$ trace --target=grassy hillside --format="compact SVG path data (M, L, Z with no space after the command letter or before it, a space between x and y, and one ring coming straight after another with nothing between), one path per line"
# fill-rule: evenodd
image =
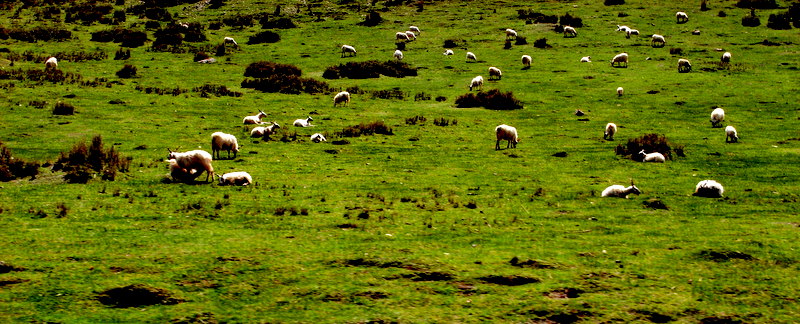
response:
M353 1L259 2L228 0L160 7L128 1L94 2L94 7L111 6L104 20L71 21L78 3L27 5L24 1L3 3L0 36L0 141L15 159L41 164L38 175L0 182L0 322L106 323L111 322L557 322L656 322L787 323L796 321L800 271L797 162L799 152L798 31L766 28L769 15L786 12L792 1L778 1L779 9L756 10L762 26L745 28L740 22L751 10L735 7L737 1L711 1L703 12L698 2L630 1L623 5L606 6L600 1ZM168 177L166 150L210 150L210 134L217 131L235 134L243 146L236 159L214 160L215 173L248 171L256 183L245 187L174 183ZM51 171L60 154L97 136L131 163L110 182L98 175L84 184L66 182L64 171ZM302 77L329 83L329 92L295 94L267 93L242 87L246 66L259 61L291 64L302 70ZM423 30L416 41L405 44L404 62L417 69L418 76L328 80L322 77L327 68L350 62L389 61L396 47L393 34L412 25ZM503 70L503 80L485 82L484 89L511 93L525 108L512 110L455 107L475 75L487 76L490 65ZM662 164L641 163L615 154L616 146L651 132L663 136L686 153ZM116 28L145 32L148 40L123 60L113 59L121 44L93 41L93 33ZM158 31L179 23L198 24L207 41L185 42L169 51L156 49ZM526 23L519 10L583 19L576 38L565 38L549 23ZM269 142L251 138L242 118L260 110L283 127ZM494 128L501 123L517 127L521 140L516 149L495 150ZM39 26L72 33L63 40L29 42L12 37ZM344 128L374 122L386 123L394 135L339 137ZM726 144L724 128L712 128L708 116L716 106L726 109L725 123L737 128L741 141ZM697 182L713 178L726 187L723 199L691 196ZM634 182L643 194L625 199L599 197L606 186ZM58 71L68 78L54 82L34 80L50 55L59 57ZM224 86L242 96L203 95L194 89L206 85ZM277 43L247 44L249 38L267 29L281 36ZM528 43L505 48L505 28L514 28ZM630 54L629 68L612 68L608 60L621 51ZM348 106L333 107L334 93L356 89ZM289 19L297 28L263 28L258 20L273 21ZM603 140L603 127L611 121L620 127L613 141ZM51 114L58 102L75 106L75 115ZM384 20L374 27L359 25L372 10ZM240 43L219 54L216 48L227 35ZM357 47L358 56L342 58L339 47L345 43ZM121 78L115 74L128 64L136 68L137 77ZM676 71L679 57L693 62L690 74ZM404 98L380 99L371 93L397 90ZM617 24L639 29L642 35L625 38ZM664 48L650 47L650 34L666 36ZM292 127L293 120L313 116L312 128ZM216 58L213 64L193 63L198 51ZM690 22L676 25L675 11L687 11ZM453 56L442 56L448 39L456 43ZM734 55L729 66L718 63L724 50ZM533 67L524 70L519 58L531 54ZM323 132L329 141L316 144L308 137ZM467 50L477 54L477 63L465 61ZM533 47L544 37L550 48ZM582 56L592 56L593 63L578 63ZM157 12L168 12L156 27ZM131 288L120 297L113 288ZM99 60L79 60L93 53Z

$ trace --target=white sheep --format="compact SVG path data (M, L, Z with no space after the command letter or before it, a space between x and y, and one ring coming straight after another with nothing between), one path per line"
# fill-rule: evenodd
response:
M351 97L349 92L345 91L341 91L334 96L333 101L334 107L335 107L340 104L347 105L349 104Z
M616 90L616 91L618 95L618 97L621 97L624 93L624 88L622 87L618 87Z
M520 141L516 128L505 124L501 124L495 128L496 138L497 140L495 149L498 150L500 149L500 140L508 140L507 148L516 148L516 146Z
M731 53L729 52L724 52L721 58L721 62L724 63L729 63L731 59Z
M357 54L355 47L348 45L342 45L341 50L341 57L350 56L356 56Z
M500 80L502 77L502 72L499 68L493 67L489 67L488 71L489 75L489 80Z
M651 37L651 46L654 47L662 47L666 45L666 41L664 35L654 34Z
M224 37L223 42L224 44L229 45L229 44L238 47L238 43L233 39L235 38L229 37Z
M212 154L216 159L220 159L220 152L224 150L228 155L228 159L232 150L233 153L233 157L236 158L236 156L239 151L239 147L237 139L234 135L228 134L221 132L214 132L211 136L211 140Z
M326 140L326 139L323 134L319 133L314 133L316 134L312 134L310 138L312 142L316 143L325 142Z
M397 42L406 42L410 41L409 36L404 32L396 32L396 37L395 35L396 41Z
M721 127L721 123L723 122L725 117L725 113L723 109L721 108L716 108L712 111L711 115L710 120L712 127L716 128L717 127Z
M195 178L204 172L207 172L206 182L213 177L214 171L212 164L212 155L205 151L201 150L195 150L181 153L172 151L168 149L169 153L166 160L175 160L175 169L185 173L191 175Z
M604 139L607 140L613 140L614 135L617 133L617 125L613 123L607 123L604 130Z
M642 162L649 162L664 163L666 160L665 156L661 153L657 152L649 153L644 153L646 152L642 149L639 153L640 156L642 156Z
M627 187L620 185L613 185L605 188L601 194L601 197L611 197L628 198L628 195L633 194L640 195L641 191L631 181L631 186Z
M221 176L218 176L219 185L229 185L242 186L246 186L253 183L252 178L250 174L246 172L238 171L240 172L234 172L226 173Z
M620 31L624 32L628 33L627 32L630 28L628 26L624 26L623 24L623 26L617 25L617 30L615 31Z
M267 138L268 139L270 135L275 134L276 130L281 128L279 124L273 121L271 125L270 126L262 127L256 127L252 129L250 133L251 137Z
M187 183L191 182L198 177L201 173L194 169L187 170L187 169L180 167L175 159L170 159L165 161L169 163L170 176L174 182L182 182Z
M676 16L677 23L684 23L688 22L689 18L687 14L684 12L678 12L677 11Z
M522 55L521 60L524 67L525 68L530 68L532 61L532 60L531 56L527 55Z
M632 29L630 29L626 31L626 38L628 38L628 39L633 35L638 35L640 34L638 30Z
M515 30L509 28L505 30L506 35L506 39L516 39L518 34L517 33Z
M721 184L714 180L701 180L696 186L693 196L696 196L710 198L721 198L724 192L724 188Z
M739 137L737 132L735 128L734 127L729 125L730 126L727 126L725 130L726 134L726 142L729 143L733 143L738 142Z
M398 50L395 50L394 54L393 52L393 57L397 60L402 60L404 56L403 55L402 51Z
M442 54L446 56L454 55L454 53L451 49L448 49Z
M467 62L471 61L476 62L477 60L477 58L475 54L471 52L467 52L466 55L466 60Z
M405 31L406 36L407 36L409 41L413 41L416 40L416 35L411 31Z
M293 125L296 127L311 127L316 126L309 123L314 120L313 119L311 116L309 116L305 119L298 119L294 121Z
M574 27L569 26L565 26L563 29L564 38L565 37L575 37L577 36L577 32Z
M473 89L474 88L480 88L482 91L482 85L483 87L484 80L482 76L476 76L476 77L472 79L470 84L469 89L471 92Z
M45 70L57 69L58 67L58 63L56 58L54 57L49 57L45 62Z
M682 58L678 60L678 65L677 63L679 73L683 73L690 72L692 68L690 61Z
M421 32L421 30L416 26L410 26L408 29L413 32L417 34L418 36Z
M262 124L261 119L267 116L267 114L261 110L260 109L258 114L253 116L246 116L243 120L243 124Z
M581 63L587 63L591 62L591 57L589 56L584 56L586 57L582 57L580 60Z
M624 67L623 66L627 68L628 64L628 54L626 53L620 53L613 57L611 61L611 66L614 67L616 62L616 64L620 67Z

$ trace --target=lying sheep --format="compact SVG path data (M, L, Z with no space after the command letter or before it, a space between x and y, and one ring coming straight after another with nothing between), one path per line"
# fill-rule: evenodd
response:
M729 63L731 59L731 53L729 52L725 52L721 57L721 62L724 63Z
M270 126L262 127L256 127L252 129L250 135L254 138L264 138L269 139L269 136L275 133L277 129L281 128L279 124L273 121L271 125Z
M195 150L181 153L172 151L168 149L169 153L166 160L175 160L174 166L175 170L180 170L182 173L193 176L192 180L204 172L207 172L206 182L213 177L214 171L213 167L211 163L213 158L208 152L201 150Z
M496 138L497 140L495 149L498 150L500 149L500 140L508 140L507 148L516 148L517 143L520 141L518 135L516 128L508 125L503 124L495 127Z
M601 197L611 197L628 198L628 195L633 194L640 195L641 191L631 181L631 186L627 187L620 185L614 185L610 186L603 190Z
M268 115L260 109L258 114L253 116L246 116L243 120L243 124L263 124L260 120Z
M665 38L664 36L656 34L653 34L651 37L651 46L654 47L664 47L666 43Z
M621 97L624 93L624 88L622 87L618 87L616 90L616 91L618 95L618 97Z
M739 137L738 136L736 129L732 126L728 125L725 130L726 134L726 143L733 143L738 142Z
M563 34L565 38L568 37L575 37L577 36L577 32L574 27L569 26L565 26L563 29Z
M448 49L442 54L446 56L454 55L454 53L451 49Z
M346 56L356 56L357 54L356 50L353 46L347 45L342 45L341 50L341 56L342 58Z
M607 140L613 140L614 135L617 133L617 126L613 123L607 123L604 130L604 139Z
M393 52L393 56L397 61L402 60L404 56L403 55L402 51L398 50L395 50L394 54Z
M466 55L466 61L468 62L473 61L471 62L476 62L477 60L477 58L475 54L471 52L467 52Z
M500 80L502 77L502 71L499 69L495 67L489 67L488 71L489 75L489 80Z
M45 70L50 70L59 68L58 67L58 63L56 58L54 57L49 57L45 62Z
M211 136L211 140L212 154L216 159L220 159L220 151L227 151L228 158L230 159L230 154L232 150L234 159L235 158L240 148L238 144L237 138L233 135L220 132L214 132Z
M646 152L642 149L639 153L640 156L642 156L642 162L649 162L664 163L666 159L664 155L658 152L648 153L644 153Z
M581 63L586 63L591 62L591 57L589 56L585 56L587 57L582 57L580 60Z
M311 127L316 126L309 123L314 120L313 119L313 118L309 116L305 119L298 119L294 121L293 125L296 127Z
M714 180L701 180L696 186L693 196L696 196L710 198L720 198L723 196L724 190L723 186L719 183Z
M676 19L679 24L688 22L689 18L687 14L684 12L677 12L676 15Z
M677 63L679 73L686 73L691 71L692 67L690 61L682 58L678 60L678 65Z
M246 186L253 183L252 178L250 174L246 172L238 171L240 172L234 172L226 173L221 176L218 176L219 185L229 185L242 186Z
M721 123L723 122L725 117L725 113L723 109L721 108L716 108L712 111L710 119L713 128L721 127Z
M347 105L349 104L351 97L349 92L345 91L341 91L335 95L333 99L333 103L334 107L335 107L340 104Z
M516 39L517 37L517 33L515 30L508 28L510 29L506 29L505 34L506 32L506 39Z
M325 142L326 140L326 139L323 134L319 133L314 133L316 134L312 134L310 138L312 142L316 143Z
M528 55L522 55L521 60L524 68L530 68L531 66L532 61L532 57Z
M614 56L611 61L611 66L615 68L615 62L617 67L623 67L627 68L628 64L628 54L626 53L621 53Z
M482 91L482 85L483 87L484 80L482 76L476 76L476 77L472 79L470 84L469 89L471 92L473 89L474 88L480 88Z

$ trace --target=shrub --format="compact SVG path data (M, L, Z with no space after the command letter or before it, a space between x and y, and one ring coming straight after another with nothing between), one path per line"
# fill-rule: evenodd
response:
M244 75L245 77L260 78L267 78L275 75L292 76L301 76L302 72L299 68L293 65L276 63L265 61L260 61L258 62L254 62L247 66Z
M736 7L740 8L749 9L774 9L779 8L775 0L740 0L736 3Z
M670 48L669 53L672 55L682 55L683 53L683 52L682 48Z
M67 6L65 10L66 11L65 20L66 23L73 23L79 21L86 25L90 25L91 23L101 21L105 15L110 14L113 10L113 6L109 5L95 5L87 3L86 4L82 4Z
M330 86L325 82L309 78L302 78L296 75L273 75L267 78L247 79L241 83L241 88L252 88L263 92L295 94L304 93L322 93L330 91Z
M556 24L558 21L558 15L547 15L540 13L534 11L530 9L518 9L518 18L521 19L529 20L533 23L545 23Z
M27 162L17 158L13 157L10 150L0 141L0 181L4 182L27 177L31 177L33 179L38 175L39 163Z
M424 116L420 115L415 116L410 118L406 118L406 119L405 123L408 125L415 125L419 123L423 123L427 120Z
M124 50L121 48L117 50L115 54L114 60L125 60L130 59L131 55L130 49Z
M257 33L256 35L251 36L247 42L247 44L251 45L265 43L275 43L280 41L280 35L274 32L270 31L265 31Z
M167 9L163 8L149 8L144 11L144 17L151 20L158 21L169 22L173 20L172 16Z
M369 123L362 123L355 126L351 126L344 128L341 132L337 132L336 135L340 137L359 137L363 135L373 135L377 134L388 135L394 135L392 129L383 122L379 121Z
M116 72L116 75L121 78L132 78L137 76L137 69L134 65L125 64L122 69Z
M178 46L182 45L184 38L183 34L175 30L169 29L161 29L154 33L155 38L156 38L152 45L152 48L162 50L170 46Z
M771 14L768 20L767 27L771 29L782 30L787 30L792 28L791 23L791 19L788 13Z
M370 11L366 16L364 21L357 24L358 25L371 27L379 25L383 20L383 19L378 12L374 11Z
M241 97L243 93L233 91L228 89L225 85L218 85L206 84L199 87L194 88L192 92L199 92L201 95L201 97L209 97L210 95L214 95L218 97L224 96L237 97Z
M503 93L496 89L493 89L485 92L481 91L476 94L470 93L461 96L456 99L455 103L458 108L464 108L483 107L487 109L498 110L507 110L522 109L523 106L519 100L514 97L512 92L507 92Z
M604 3L604 5L608 6L613 5L621 5L625 4L625 1L623 0L605 0Z
M721 10L720 12L719 10L718 17L727 17L727 16L726 12Z
M75 111L75 107L72 105L68 103L58 102L54 107L53 111L52 112L53 115L74 115Z
M466 41L462 39L448 39L444 41L443 47L446 48L450 48L465 47L466 45Z
M528 44L526 37L520 36L518 36L515 41L515 45L524 45Z
M791 4L788 11L787 10L787 14L793 22L794 27L799 28L800 28L800 2L796 2Z
M262 18L260 22L262 26L262 29L289 29L298 27L291 19L287 18L270 19L266 18Z
M323 78L328 79L334 79L345 78L356 79L377 78L381 75L390 77L401 78L407 76L417 76L417 69L411 67L406 63L398 61L391 61L381 62L372 60L363 62L350 62L333 67L327 68L323 74Z
M637 138L629 139L625 145L619 144L615 149L615 154L625 156L637 161L641 161L641 157L638 153L643 150L648 153L658 152L664 155L666 159L671 160L673 159L672 153L674 152L677 156L681 157L685 156L683 146L670 143L663 135L654 134L650 133Z
M756 27L761 25L759 17L755 16L754 9L753 11L752 9L750 14L743 17L742 20L742 25L748 27Z
M700 10L702 11L706 11L710 10L707 5L707 0L701 0L701 6Z
M56 28L56 27L37 27L30 29L4 29L2 33L8 35L2 37L9 38L21 41L29 42L46 41L64 41L72 38L72 34L69 30Z
M534 47L543 49L552 48L552 46L548 44L547 45L547 40L546 38L542 38L537 40L534 42Z
M68 182L73 183L85 183L95 176L100 175L103 180L114 181L118 172L128 172L131 159L122 157L113 147L107 150L103 148L102 138L99 134L93 137L89 146L82 142L77 144L67 153L61 152L59 159L53 164L53 171L65 171L64 179Z
M560 17L560 19L559 24L563 26L579 27L583 27L582 20L581 18L574 16L569 15L571 14L564 14L566 15Z

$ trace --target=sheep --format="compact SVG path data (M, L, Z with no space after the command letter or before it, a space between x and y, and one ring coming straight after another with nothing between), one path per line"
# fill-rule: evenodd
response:
M316 134L312 134L310 138L312 142L316 143L325 142L326 140L326 139L323 134L319 133L314 133Z
M499 69L495 67L489 67L488 71L489 75L489 80L500 80L502 77L502 71Z
M651 46L654 47L664 47L666 44L665 37L662 35L657 34L653 34L651 37Z
M611 197L628 198L628 195L633 194L640 195L641 193L640 189L631 182L631 186L627 187L620 185L613 185L606 188L602 191L601 197Z
M216 156L216 159L220 159L220 152L223 150L227 151L228 157L230 160L230 154L233 150L233 157L236 158L236 156L239 151L239 147L237 139L234 135L228 134L221 132L213 132L211 138L212 156Z
M731 59L731 53L729 52L724 52L721 58L721 63L729 63Z
M565 26L563 29L564 38L565 37L575 37L577 36L577 32L574 27L569 26Z
M442 54L446 56L454 55L454 53L451 49L448 49Z
M509 28L505 30L506 35L506 39L516 39L518 34L517 33L515 30Z
M227 185L246 186L253 183L252 178L250 174L246 172L238 171L240 172L234 172L226 173L221 176L218 176L219 185Z
M623 26L617 25L617 30L615 31L620 31L624 32L628 33L627 32L630 28L627 26Z
M725 130L726 134L726 143L733 143L738 142L739 137L738 136L736 129L732 126L728 125Z
M683 73L690 72L692 68L691 65L690 61L686 59L679 59L677 64L679 73Z
M628 54L626 53L620 53L613 57L611 61L611 66L614 67L616 62L618 67L623 67L627 68L628 62Z
M689 18L687 14L684 12L678 12L677 11L676 16L677 23L684 23L688 22Z
M477 60L477 58L475 54L471 52L467 52L466 55L466 60L467 62L471 61L476 62Z
M58 63L56 58L54 57L49 57L45 62L45 70L50 70L59 68L58 67Z
M607 140L613 140L614 135L617 133L617 128L616 124L612 123L608 123L605 127L604 134L604 139Z
M167 160L175 160L175 166L176 170L184 169L181 172L191 175L195 178L204 172L207 172L206 182L213 177L214 171L212 164L212 155L203 150L195 150L181 153L172 151L168 149L168 153Z
M351 97L349 92L345 91L341 91L334 96L333 101L334 107L335 107L339 104L348 105L350 101Z
M298 119L294 121L293 125L296 127L311 127L316 126L309 123L314 120L313 119L313 118L309 116L305 119Z
M418 36L421 32L421 30L416 26L410 26L408 29L413 32L417 34Z
M482 85L483 87L484 80L482 76L476 76L476 77L472 79L470 84L469 89L471 92L473 89L474 88L480 88L482 91Z
M347 45L342 45L341 50L341 57L350 56L356 56L357 54L356 50L353 46Z
M229 37L224 37L223 42L226 45L233 45L237 47L238 47L238 43L233 39L235 38Z
M723 109L721 108L716 108L712 111L710 119L713 128L721 127L721 123L723 122L725 117L725 113Z
M618 97L621 97L624 93L624 88L622 87L618 87L616 90L616 91L618 95Z
M409 36L404 32L396 32L396 42L406 42L410 41Z
M639 35L639 31L634 29L630 29L626 31L626 38L630 39L631 35Z
M170 176L174 182L182 182L187 183L191 182L198 177L201 173L194 169L187 170L187 169L180 167L175 159L170 159L165 161L169 163Z
M394 58L399 61L400 60L402 60L404 56L403 55L402 51L401 51L398 49L397 51L396 49L393 55Z
M251 137L257 137L266 138L268 139L270 135L275 133L276 129L280 129L281 128L279 124L273 121L271 125L270 126L262 127L257 127L251 130L251 134L250 132Z
M697 184L694 192L692 195L694 196L710 198L721 198L724 192L724 188L721 184L714 180L702 180Z
M645 153L645 150L640 150L639 155L643 157L642 162L649 162L664 163L666 159L665 160L665 156L661 153L657 152L649 153Z
M246 116L243 120L243 124L263 124L260 120L268 115L260 109L258 114L253 116Z
M501 124L495 128L496 138L497 140L495 149L498 150L500 149L500 140L508 140L507 148L516 148L516 144L520 142L516 128L505 124Z
M407 36L409 41L413 41L416 40L416 35L411 31L405 31L406 36Z
M531 56L527 55L522 55L521 60L524 67L525 68L530 68L532 61L532 60Z
M582 57L580 60L581 63L590 63L591 61L591 57L589 56L585 56L587 57Z

